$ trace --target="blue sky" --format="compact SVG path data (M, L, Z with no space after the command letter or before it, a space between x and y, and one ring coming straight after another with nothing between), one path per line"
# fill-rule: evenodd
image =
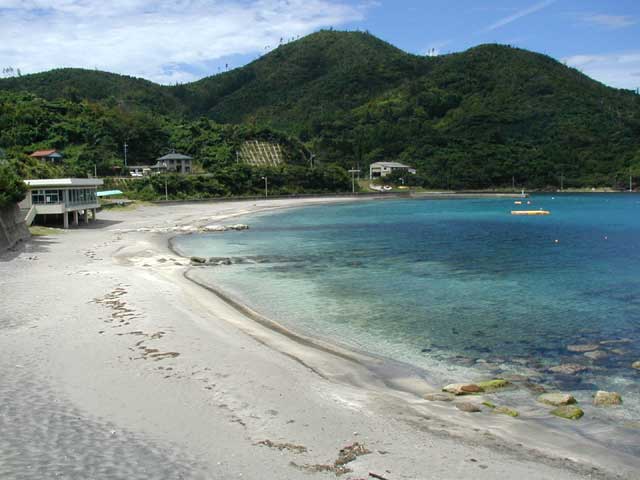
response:
M482 43L497 42L546 53L609 85L624 88L640 88L640 0L597 1L591 0L213 0L0 0L0 66L31 73L58 67L94 68L141 77L167 84L190 81L247 63L275 47L281 38L296 38L322 28L366 30L407 51L421 55L457 52ZM33 36L24 32L39 32Z

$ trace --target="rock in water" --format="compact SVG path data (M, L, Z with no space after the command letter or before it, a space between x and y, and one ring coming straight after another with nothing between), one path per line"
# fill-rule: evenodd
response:
M481 408L477 405L473 403L469 402L463 402L461 403L457 403L456 406L459 410L470 413L476 413L481 411Z
M512 384L508 381L503 379L495 379L490 381L480 382L476 385L486 392L491 392L502 389Z
M632 368L640 370L640 361L637 361L632 364Z
M563 393L546 393L538 396L538 401L545 404L553 406L564 406L576 403L576 399L571 394Z
M425 394L423 398L426 400L430 401L447 402L453 401L454 397L456 396L450 393L443 393L439 392L437 393L431 393Z
M597 350L599 347L599 345L593 344L582 344L578 345L568 345L567 348L568 351L573 352L582 353Z
M578 407L574 405L565 405L556 408L550 412L553 415L563 418L573 420L577 420L581 418L584 414L583 410Z
M595 361L603 360L607 358L608 358L608 354L606 352L599 350L595 350L597 351L593 351L584 353L584 356L591 359Z
M226 226L220 225L208 225L201 229L205 232L223 232L227 230Z
M245 230L249 229L249 226L245 224L234 224L236 225L231 225L227 227L228 229L235 230Z
M459 384L451 384L444 387L443 390L445 392L451 393L455 395L465 395L481 393L484 392L482 388L475 384L465 384L461 383Z
M622 398L620 394L616 392L598 391L594 397L593 404L596 406L609 406L618 405L622 404Z
M196 256L190 258L190 259L193 264L204 264L208 261L204 258L200 257L194 257Z
M588 367L578 364L562 364L549 368L549 372L550 371L557 374L574 375L583 371L588 370Z

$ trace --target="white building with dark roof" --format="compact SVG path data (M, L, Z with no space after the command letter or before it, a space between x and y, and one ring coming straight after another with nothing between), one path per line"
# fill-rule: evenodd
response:
M192 172L192 157L178 153L172 152L157 159L157 163L150 168L156 172L175 172L184 174Z
M412 167L398 162L375 162L370 165L370 177L371 179L384 177L397 170L404 171L410 174L416 174L416 170Z

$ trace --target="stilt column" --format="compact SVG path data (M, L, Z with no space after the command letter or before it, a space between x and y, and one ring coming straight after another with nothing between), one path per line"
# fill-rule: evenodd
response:
M69 227L69 223L68 212L65 211L63 214L63 227L64 229L68 229Z
M74 226L78 226L79 222L79 213L76 209L76 211L73 211L73 224Z

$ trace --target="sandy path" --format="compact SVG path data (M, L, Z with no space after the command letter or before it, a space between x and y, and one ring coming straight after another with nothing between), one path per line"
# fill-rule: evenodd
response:
M187 263L166 249L166 234L135 231L184 225L261 209L296 205L306 201L278 201L141 207L132 212L103 212L94 228L73 230L60 235L34 239L18 252L10 252L0 258L0 288L4 307L0 315L0 431L0 478L220 478L278 479L331 478L346 469L343 478L360 479L372 472L389 479L449 479L467 477L490 480L505 475L540 479L633 478L638 459L612 458L601 452L573 450L575 462L547 456L538 446L505 442L499 438L512 419L471 420L471 415L428 403L412 395L389 391L358 363L301 344L249 320L232 307L183 277ZM372 452L336 467L340 448L359 442ZM572 440L558 438L548 448L568 457Z

